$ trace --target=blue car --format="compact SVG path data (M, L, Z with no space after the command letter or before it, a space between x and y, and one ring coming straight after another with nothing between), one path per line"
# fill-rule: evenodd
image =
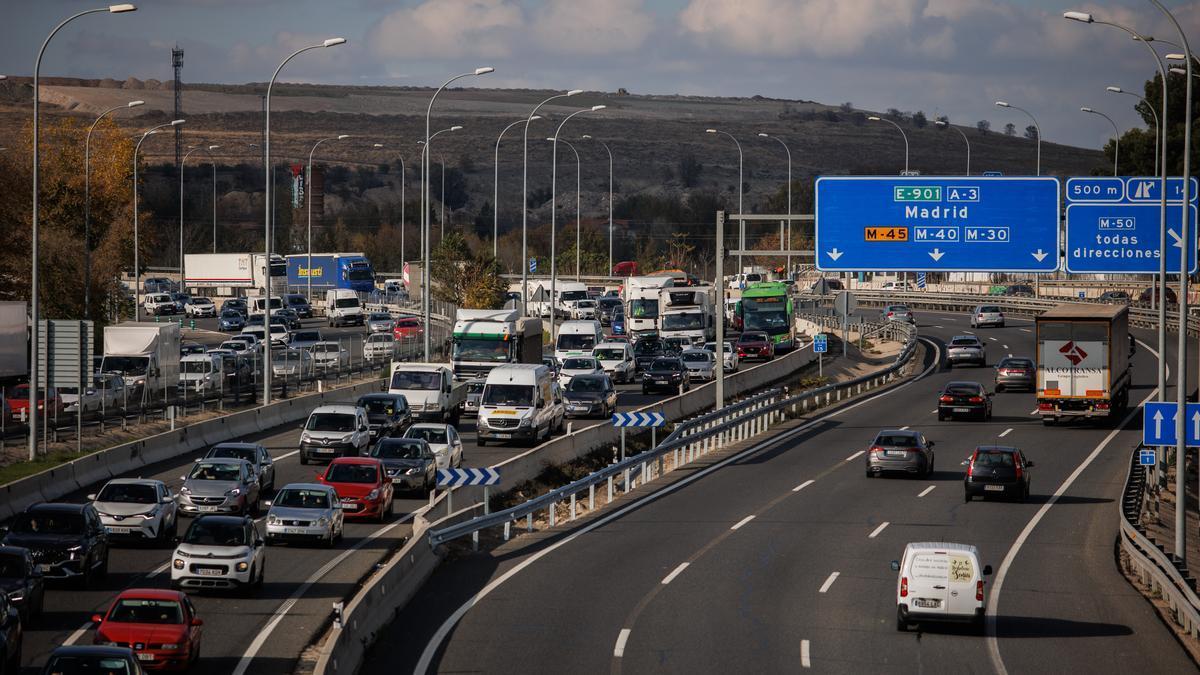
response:
M221 331L230 331L239 332L245 327L246 323L245 317L238 311L231 309L226 309L222 311L218 320L218 329Z
M612 315L611 324L611 330L613 335L626 335L626 325L624 313L618 313L614 312Z

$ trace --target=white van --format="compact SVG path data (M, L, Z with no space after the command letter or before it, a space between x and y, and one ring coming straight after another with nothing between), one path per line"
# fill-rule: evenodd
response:
M634 358L632 346L627 342L605 342L596 346L592 352L592 356L596 358L614 383L626 383L632 380L636 373L636 363Z
M891 563L892 570L898 572L897 589L897 630L906 631L910 623L926 621L969 622L982 631L986 607L986 588L984 577L992 574L991 565L980 565L978 550L972 545L939 542L907 543L902 559Z
M600 322L595 320L579 320L575 321L565 321L560 325L555 348L555 356L560 362L566 358L573 356L591 356L593 349L603 341L603 334Z
M222 385L222 361L219 355L206 353L204 354L188 354L180 359L180 370L178 386L180 393L186 392L190 396L211 394L218 391Z
M263 315L266 311L268 304L272 315L278 310L283 308L285 305L282 297L276 296L272 296L268 298L263 296L247 296L247 310L249 316L254 316Z
M355 291L348 289L330 289L326 291L325 312L329 327L348 325L363 325L365 317L358 295Z
M520 441L535 444L543 438L547 439L564 426L565 410L558 387L549 368L539 364L512 364L495 367L488 374L480 400L477 424L477 444L483 447L489 441Z

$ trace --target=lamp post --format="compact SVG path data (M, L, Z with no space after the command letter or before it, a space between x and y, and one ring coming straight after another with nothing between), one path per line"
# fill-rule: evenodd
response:
M263 342L263 405L269 405L271 398L271 384L272 374L270 354L270 319L271 269L272 237L273 228L272 215L272 190L273 174L270 151L271 145L270 125L271 105L271 95L274 84L279 74L287 63L300 54L314 49L331 47L346 43L345 37L328 38L321 43L304 47L295 51L283 60L275 70L269 82L264 102L265 117L264 136L264 170L266 186L264 204L265 242L264 271L265 287L265 316L266 338Z
M1169 72L1176 74L1183 75L1187 75L1187 70L1181 67L1170 67ZM1192 77L1200 78L1200 73L1193 73Z
M428 150L431 139L431 114L434 103L442 91L453 82L466 77L483 75L494 72L493 67L479 67L470 72L460 74L452 77L436 90L428 104L425 119L425 152L422 163L423 169L422 206L423 256L423 320L424 324L423 341L424 360L428 363L431 359L431 332L430 319L431 299L430 224L430 191L428 178L430 157Z
M556 291L556 207L554 203L556 190L557 161L556 160L558 139L557 135L546 139L554 144L554 157L552 173L552 220L550 250L550 271L551 279L550 302L551 343L555 343L556 335L554 318L557 306ZM578 279L578 245L579 233L578 222L580 208L578 199L581 171L580 157L574 146L564 139L560 139L562 143L566 144L575 154L577 162L577 281Z
M183 156L180 163L180 180L179 191L180 201L179 224L179 273L181 290L185 287L184 242L184 167L189 156L198 150L203 150L211 155L212 150L219 149L220 145L211 145L207 146L193 146ZM213 195L214 205L213 216L214 248L215 250L215 232L216 228L215 207L215 196L216 192L215 179L215 159L213 165Z
M1040 177L1040 167L1041 145L1042 134L1040 130L1040 126L1037 120L1029 111L1004 101L996 101L995 105L999 107L1015 109L1025 114L1032 120L1036 130L1037 138L1037 152L1036 175Z
M442 133L458 131L463 128L460 124L440 130L429 136L430 142L428 145L425 141L418 141L417 144L423 146L422 161L423 165L427 164L431 155L430 147L432 140ZM442 234L444 237L444 156L439 154L439 158L442 162L442 198L443 196L442 217L443 222L442 229ZM429 241L430 232L425 232L425 244L431 249L432 247ZM423 178L424 183L432 179ZM431 164L427 167L431 174Z
M968 138L962 130L956 126L951 125L945 121L941 120L935 120L935 125L950 128L958 132L958 133L962 138L966 146L966 171L965 175L970 176L970 144Z
M757 136L776 140L784 148L787 158L787 231L786 247L784 244L784 232L782 226L780 231L781 249L787 250L786 259L786 268L790 278L791 271L790 250L791 252L792 200L792 157L789 148L783 140L761 132Z
M122 105L111 107L100 114L90 126L85 137L85 220L84 237L85 263L84 282L85 318L90 318L91 258L92 248L90 234L90 138L95 128L102 119L114 111L124 108L132 108L144 105L144 100L135 100ZM5 76L0 76L0 80L6 79Z
M1159 176L1159 157L1160 125L1157 111L1154 108L1145 98L1135 93L1124 91L1121 87L1115 86L1108 86L1105 90L1111 93L1125 94L1134 97L1144 104L1151 113L1155 121L1155 143L1154 160L1155 164L1154 175Z
M313 172L313 161L314 153L320 145L328 141L343 140L351 137L347 134L340 134L335 136L323 138L315 142L310 151L308 161L308 183L305 197L307 213L307 225L306 270L305 274L307 287L306 296L309 302L313 302L311 279L312 271L311 261L312 251L312 189L311 185Z
M493 208L493 258L498 257L498 208L499 152L500 143L505 134L513 127L526 121L522 119L513 122L506 126L500 133L496 140L494 156L494 185ZM541 116L533 116L533 120L541 119Z
M1109 121L1114 131L1114 140L1115 144L1114 151L1114 161L1113 176L1118 176L1119 144L1119 130L1115 122L1110 116L1086 106L1080 108L1081 112L1092 114L1102 117Z
M738 151L739 170L738 193L738 212L739 216L743 214L743 152L740 144L734 136L727 132L711 128L708 128L705 133L716 134L721 134L726 136L733 140ZM742 253L745 248L745 221L739 217L738 222L739 226L738 265L738 273L744 272L742 264ZM716 283L721 284L722 280L716 280Z
M905 162L904 175L908 175L909 171L909 142L906 134L901 126L894 121L876 116L870 116L866 119L873 121L884 122L890 124L899 131L904 141L905 147Z
M445 170L446 164L444 155L439 153L440 171L440 181L441 185L440 194L440 229L439 244L444 239L445 221L446 223L445 212Z
M134 283L135 321L140 321L140 313L141 305L137 300L140 287L139 232L139 214L138 203L139 199L138 182L138 160L141 144L148 137L157 133L163 128L182 125L185 121L181 119L156 126L144 132L135 146L135 151L133 155L133 204L134 238L133 252L134 256Z
M608 157L609 194L608 203L609 225L609 249L608 264L609 274L613 273L614 266L613 259L613 156L607 143L596 139L589 135L583 135L582 138L586 140L595 140L603 146L607 153Z
M39 289L38 272L39 204L40 142L39 109L40 98L39 91L40 66L45 51L50 41L59 30L75 19L89 14L102 12L121 13L135 11L136 7L131 4L116 4L105 7L86 10L75 14L62 21L49 33L38 52L35 63L33 79L32 171L31 284L30 309L33 329L36 335L39 324ZM29 460L35 460L37 448L37 394L39 387L39 375L38 371L39 351L38 339L31 340L30 364L29 411ZM135 303L137 297L135 289Z

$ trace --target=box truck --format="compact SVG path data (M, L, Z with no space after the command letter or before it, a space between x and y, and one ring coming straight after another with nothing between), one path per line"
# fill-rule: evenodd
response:
M518 309L484 310L458 309L453 329L451 365L455 378L462 380L484 375L496 366L515 363L539 364L542 358L542 319L534 317L521 317Z
M668 276L658 276L656 277L630 277L623 287L626 322L626 331L636 339L657 333L657 323L659 312L659 293L661 289L674 287L674 280Z
M214 254L185 254L185 288L200 294L222 296L239 295L239 289L255 289L266 291L268 284L267 270L263 263L265 256L260 253L218 253ZM286 291L287 261L279 254L272 254L269 274L271 294L280 294Z
M176 323L127 322L105 327L103 333L103 357L100 368L101 372L113 372L121 374L130 390L130 400L152 400L174 392L178 382L180 365L180 328Z
M375 290L375 275L370 261L361 253L315 253L310 256L306 254L295 254L287 256L287 283L291 289L300 291L309 287L310 282L316 296L318 290L322 292L331 289L346 289L358 292L370 292Z
M1130 357L1132 350L1128 327L1128 308L1124 305L1066 303L1056 306L1036 318L1037 398L1038 411L1044 425L1052 425L1061 419L1080 418L1106 421L1115 420L1128 403L1131 375Z

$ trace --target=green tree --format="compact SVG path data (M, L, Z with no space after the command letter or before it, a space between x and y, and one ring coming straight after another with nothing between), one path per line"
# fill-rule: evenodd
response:
M477 255L472 252L465 237L459 231L449 231L433 250L431 262L432 291L435 298L468 309L495 309L501 307L507 284L501 276L500 266L491 255Z
M704 168L702 164L691 151L687 151L681 158L679 162L679 176L682 183L685 188L691 188L698 185Z
M923 111L918 110L917 112L913 113L911 119L914 126L918 128L923 128L927 126L928 121L926 116Z

